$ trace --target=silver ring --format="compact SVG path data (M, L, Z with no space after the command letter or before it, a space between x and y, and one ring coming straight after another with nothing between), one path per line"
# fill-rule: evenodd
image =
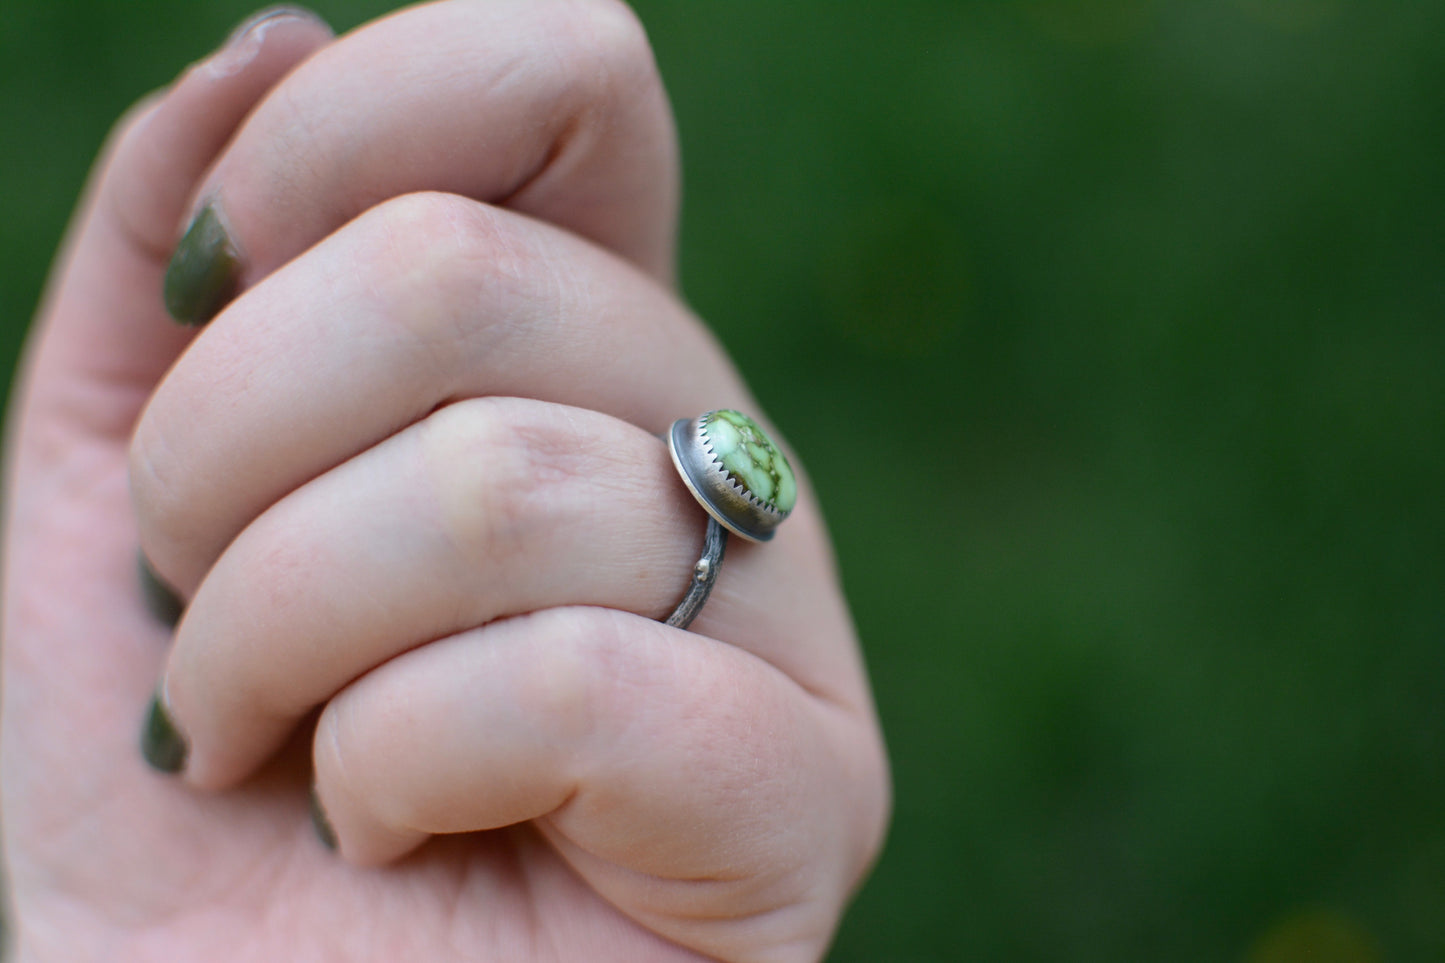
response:
M718 576L729 532L756 543L771 540L778 526L796 505L796 478L784 454L754 420L732 409L713 410L696 418L676 420L668 435L668 447L674 464L687 487L709 516L703 552L694 569L692 580L682 601L665 621L670 625L685 629L701 610Z

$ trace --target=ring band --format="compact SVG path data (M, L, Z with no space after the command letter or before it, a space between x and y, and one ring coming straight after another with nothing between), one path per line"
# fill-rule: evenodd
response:
M720 408L695 418L676 420L668 434L669 453L684 483L709 516L702 555L694 567L692 580L682 601L665 621L669 625L686 629L701 610L718 576L730 532L755 543L770 540L779 524L788 516L796 502L796 478L784 454L754 420L733 410Z
M670 626L687 629L700 611L712 590L726 549L727 532L710 516L706 530L703 554L694 567L693 577L687 592L675 610L665 621Z

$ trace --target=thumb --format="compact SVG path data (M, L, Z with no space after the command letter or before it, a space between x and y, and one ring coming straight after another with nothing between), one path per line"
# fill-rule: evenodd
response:
M162 302L162 278L192 191L243 119L266 92L292 68L330 39L330 29L309 13L284 6L266 11L243 23L220 50L188 69L172 86L140 103L118 124L93 171L52 272L17 384L18 455L57 440L54 431L73 440L125 442L151 388L192 336L169 320Z

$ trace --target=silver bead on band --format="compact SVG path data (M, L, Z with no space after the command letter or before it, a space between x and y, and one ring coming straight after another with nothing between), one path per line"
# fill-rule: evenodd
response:
M683 629L688 628L701 609L708 597L717 578L726 549L727 533L714 519L709 518L705 538L703 554L694 567L693 577L686 594L672 614L665 620L668 625Z

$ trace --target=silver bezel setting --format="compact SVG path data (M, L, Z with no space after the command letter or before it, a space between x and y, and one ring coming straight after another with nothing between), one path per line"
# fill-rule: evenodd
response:
M710 411L692 419L680 419L673 424L668 436L668 446L673 462L687 487L709 515L731 532L751 541L764 542L772 539L776 528L788 514L757 497L729 473L717 456L703 431L703 425L714 412Z

